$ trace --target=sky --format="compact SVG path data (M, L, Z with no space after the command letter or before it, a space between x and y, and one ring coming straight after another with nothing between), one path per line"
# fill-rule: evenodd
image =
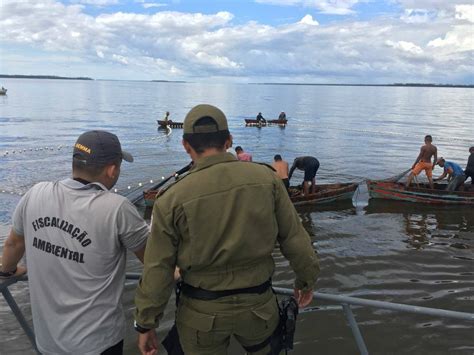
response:
M474 0L468 0L175 0L1 0L0 7L0 74L84 76L100 79L144 80L181 80L197 82L253 82L390 84L403 82L428 83L474 84Z

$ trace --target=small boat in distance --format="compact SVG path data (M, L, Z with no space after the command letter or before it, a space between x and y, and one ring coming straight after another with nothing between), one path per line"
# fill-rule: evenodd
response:
M446 191L447 184L435 184L435 188L431 189L428 184L421 183L417 185L413 185L407 188L403 183L379 180L368 180L367 185L370 198L381 199L387 199L404 201L428 204L445 205L474 205L474 187L470 184L465 184L462 191Z
M183 122L174 122L171 120L166 121L162 120L157 120L158 125L159 127L157 128L161 128L166 129L167 127L176 128L183 128Z
M0 95L6 95L6 94L8 90L2 86L0 90Z
M282 120L278 119L262 121L258 121L257 119L245 119L245 122L246 126L253 127L262 127L274 125L285 127L288 121L286 119Z
M322 184L316 186L316 191L314 194L310 194L306 196L302 195L302 191L300 187L290 187L290 198L295 206L318 205L344 200L351 200L358 186L358 183L338 183L334 184ZM152 188L143 192L143 198L147 207L152 207L159 191Z

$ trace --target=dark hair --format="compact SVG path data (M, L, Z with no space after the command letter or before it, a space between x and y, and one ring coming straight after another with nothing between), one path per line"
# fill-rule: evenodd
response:
M106 166L113 165L119 166L121 162L121 159L118 159L109 163L105 164L88 164L83 160L76 158L73 157L72 167L73 171L83 173L91 177L98 177Z
M241 146L237 146L235 149L235 151L243 151L243 148Z
M230 138L230 134L228 130L219 131L207 133L187 133L183 134L183 139L190 144L193 149L199 154L204 152L207 149L213 148L218 149L223 149L225 145L226 140ZM211 117L202 117L194 123L194 127L205 126L209 126L216 125L216 130L218 126L215 120Z
M469 152L472 152L470 151L474 150L474 146L473 146L469 148Z
M425 137L425 141L426 140L432 141L433 140L431 135L426 135Z
M274 157L275 162L276 161L278 161L282 160L282 158L280 154L276 154Z

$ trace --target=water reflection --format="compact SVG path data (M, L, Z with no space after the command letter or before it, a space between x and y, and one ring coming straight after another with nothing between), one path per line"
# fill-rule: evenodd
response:
M405 241L409 247L416 249L422 249L432 245L447 246L458 249L471 249L474 245L474 211L472 207L464 206L437 206L417 204L407 202L395 201L387 201L371 199L367 207L365 207L366 214L397 214L402 216L403 220L403 227L407 237Z

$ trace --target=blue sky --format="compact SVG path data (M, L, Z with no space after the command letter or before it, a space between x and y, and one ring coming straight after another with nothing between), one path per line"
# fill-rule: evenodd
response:
M385 83L399 82L473 83L474 49L474 4L470 1L444 0L259 0L252 1L142 0L22 0L3 0L0 15L1 33L0 74L35 74L91 77L105 79L173 80L251 82Z

